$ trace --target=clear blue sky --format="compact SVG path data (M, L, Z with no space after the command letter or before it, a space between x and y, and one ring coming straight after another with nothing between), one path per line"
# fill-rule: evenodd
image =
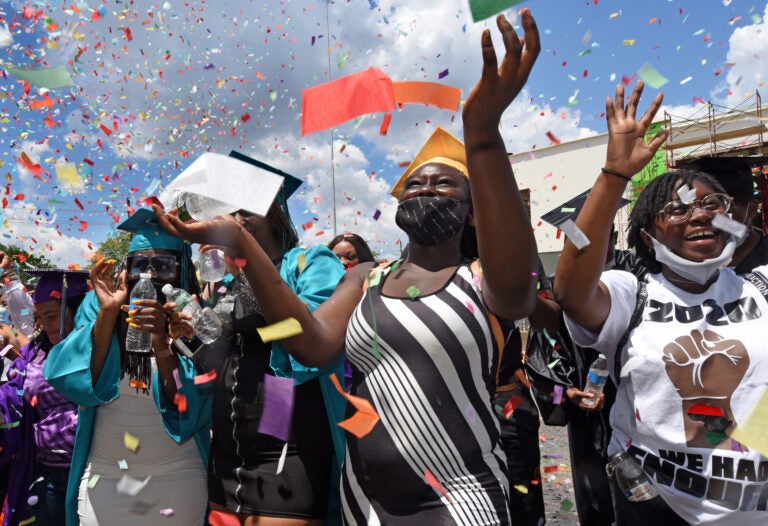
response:
M415 1L280 1L120 2L92 1L0 2L0 14L8 26L0 52L4 67L41 68L66 67L73 85L48 91L52 108L30 109L47 101L45 92L33 85L25 95L21 81L6 70L0 81L0 135L4 180L3 241L40 253L59 264L82 263L126 215L127 205L148 193L156 193L202 152L238 149L304 179L306 183L292 204L292 214L305 243L327 242L331 236L331 176L335 177L338 231L353 230L369 238L374 249L385 256L397 250L393 200L387 190L437 123L461 136L461 114L420 106L407 106L395 113L387 136L378 135L382 115L371 115L307 137L300 136L301 89L375 66L396 80L428 80L461 88L464 99L480 73L479 33L494 21L471 22L467 0ZM768 54L766 2L679 0L617 1L597 0L531 0L505 11L513 19L519 6L529 7L538 21L543 50L526 89L506 115L501 126L510 152L523 152L552 145L550 136L564 142L604 131L604 99L622 79L632 79L647 63L669 80L660 88L665 94L665 105L675 114L690 114L707 101L734 107L765 88ZM75 188L56 177L56 164L74 163L84 184ZM22 165L40 165L38 176Z

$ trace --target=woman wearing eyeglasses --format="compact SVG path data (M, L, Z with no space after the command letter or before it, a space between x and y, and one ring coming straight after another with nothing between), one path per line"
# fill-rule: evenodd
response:
M75 329L67 338L52 349L43 369L44 376L52 386L79 406L79 421L68 485L66 506L68 525L135 525L151 523L187 525L204 525L207 500L205 477L210 436L210 389L208 385L195 385L196 370L190 360L172 351L168 331L170 306L164 306L163 296L129 305L129 292L141 273L149 272L156 289L167 283L197 294L198 286L193 274L189 245L159 230L152 213L142 208L117 228L133 233L128 255L116 279L112 275L117 262L101 260L90 271L94 290L85 297L74 321ZM124 339L129 325L152 334L151 353L127 352ZM178 322L179 314L173 313L170 320Z
M663 99L659 93L641 118L635 119L643 86L640 81L626 103L622 84L616 88L615 99L607 98L608 149L605 165L575 223L591 243L578 249L569 237L558 264L555 292L576 343L607 355L609 373L618 388L610 419L613 432L608 455L625 451L653 482L659 496L634 502L627 497L638 494L618 490L619 469L611 478L616 525L665 524L749 525L766 523L768 490L765 457L731 437L733 430L744 422L761 397L768 372L768 352L764 343L768 322L768 302L755 285L726 268L738 242L741 226L728 218L731 201L716 180L701 172L686 170L668 172L649 183L640 194L629 218L628 243L649 270L645 285L628 272L602 271L613 215L631 177L643 168L667 137L662 130L646 144L644 136ZM758 267L755 272L768 277L768 267ZM758 285L766 278L752 277ZM648 298L640 294L644 285Z

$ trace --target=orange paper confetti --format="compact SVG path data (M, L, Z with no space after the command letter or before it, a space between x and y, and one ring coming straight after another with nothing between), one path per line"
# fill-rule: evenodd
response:
M442 109L453 111L457 111L460 103L461 89L432 82L404 81L402 82L393 82L393 86L395 95L395 99L398 104L416 103L435 106Z
M339 426L353 434L358 438L362 438L371 432L371 431L380 418L375 409L370 402L362 398L351 395L343 391L335 374L331 374L330 378L339 393L351 404L358 410L353 416L343 421L338 423Z
M438 491L451 503L452 503L450 496L443 486L439 482L435 476L426 468L424 470L424 475L427 483Z
M346 76L324 84L303 90L302 97L302 136L332 127L364 114L391 111L395 109L395 96L391 79L378 68L370 68L365 71Z
M194 379L194 385L198 385L208 383L216 379L217 375L216 369L209 372L195 376Z
M176 405L179 412L183 413L187 411L187 400L186 396L182 394L177 392L174 396L174 404Z

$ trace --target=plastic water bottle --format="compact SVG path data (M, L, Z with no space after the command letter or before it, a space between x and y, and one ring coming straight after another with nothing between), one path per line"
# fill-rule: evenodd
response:
M205 344L209 344L218 339L222 331L222 322L218 315L209 307L201 308L200 304L186 291L182 289L175 288L170 284L165 284L162 289L163 294L165 294L167 301L172 302L176 304L175 310L191 316L191 323L197 337Z
M657 496L658 493L652 481L637 463L627 452L622 451L610 456L605 472L610 476L614 476L617 484L622 492L630 502L640 502L649 500Z
M199 263L200 276L203 282L217 282L223 279L226 272L225 258L224 253L221 249L216 248L212 248L200 254Z
M589 406L594 406L597 402L597 400L602 393L605 385L608 379L608 366L606 357L602 354L599 354L598 358L592 363L589 369L586 386L585 385L584 392L595 395L593 398L586 398L582 399L582 404Z
M176 197L175 204L178 209L178 218L185 222L200 221L204 221L212 219L217 216L229 214L236 211L239 207L205 196L190 192L182 192Z
M130 352L141 353L149 353L152 347L151 334L134 328L129 326L126 337L126 350ZM134 305L134 300L152 299L156 299L156 292L151 280L151 274L147 273L141 273L139 281L134 286L130 294L131 308L137 308Z

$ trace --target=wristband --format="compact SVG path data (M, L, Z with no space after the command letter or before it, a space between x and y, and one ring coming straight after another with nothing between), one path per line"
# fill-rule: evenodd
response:
M603 173L611 175L631 182L631 177L624 175L612 170L609 170L604 167L601 170Z
M154 351L155 358L164 358L172 356L173 354L171 347L173 340L172 338L167 338L167 347L163 349Z

